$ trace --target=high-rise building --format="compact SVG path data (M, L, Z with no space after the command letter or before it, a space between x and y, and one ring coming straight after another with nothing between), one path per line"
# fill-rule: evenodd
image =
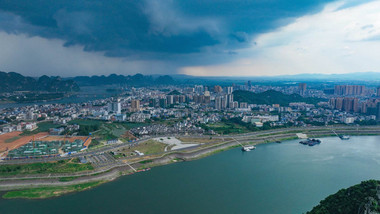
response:
M179 104L180 103L185 103L186 101L186 96L184 95L178 95Z
M108 111L111 112L118 114L121 114L121 103L118 101L114 102L112 102L108 104Z
M361 113L367 113L367 104L368 103L365 102L361 103Z
M140 111L140 100L132 100L131 103L131 111L135 112L136 111Z
M217 110L221 110L222 108L222 97L219 96L215 98L215 109Z
M340 98L331 98L329 101L330 107L336 109L348 112L359 112L361 108L360 109L360 104L358 98L354 98L350 97Z
M173 95L169 95L166 97L167 101L167 105L171 105L174 104L174 96Z
M307 84L305 83L299 83L298 87L299 89L299 94L301 95L305 95L307 88Z
M194 90L194 92L198 94L202 94L204 91L204 86L202 85L195 85Z
M339 97L337 98L331 98L329 101L330 107L334 109L342 110L343 106L343 98Z
M214 92L217 93L221 93L223 91L221 86L217 85L215 86L214 87Z
M222 99L221 102L221 107L222 109L226 109L228 106L228 101L227 94L226 96L222 96L221 99Z
M154 108L158 106L158 103L156 98L152 98L150 99L149 100L149 105L150 107L154 107Z
M233 87L227 87L227 94L232 94L233 90Z
M377 88L377 96L380 97L380 86L378 87Z
M159 99L159 106L162 108L166 108L167 106L167 102L166 98L163 98Z
M240 108L248 108L248 103L244 102L241 102L240 104Z
M206 95L204 97L204 102L205 104L209 104L211 101L211 97Z
M249 88L251 88L252 84L250 80L247 82L248 89Z
M174 95L173 97L174 101L174 103L179 103L179 96L178 95Z
M194 95L193 97L193 101L197 104L199 104L203 103L204 96L202 95Z
M227 103L227 104L230 108L231 104L231 102L232 104L234 100L233 99L233 94L231 93L229 94L226 95Z
M340 95L344 96L349 95L363 95L365 92L365 86L359 85L336 85L334 88L334 94L336 95Z

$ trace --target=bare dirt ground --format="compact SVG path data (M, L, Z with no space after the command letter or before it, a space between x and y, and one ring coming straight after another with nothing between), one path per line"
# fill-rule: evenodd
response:
M48 133L47 132L43 132L30 136L20 136L21 132L16 131L18 132L5 133L7 134L0 135L0 152L2 152L12 150L18 148L32 140L33 140L33 137L36 140L42 140L40 139L48 135ZM15 137L19 137L19 138L14 140L14 141L7 143L7 140Z
M127 131L124 133L125 134L121 136L124 138L129 138L127 139L133 140L138 139L129 131Z

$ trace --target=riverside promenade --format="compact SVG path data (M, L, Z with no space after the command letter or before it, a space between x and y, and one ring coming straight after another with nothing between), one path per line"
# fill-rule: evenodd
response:
M380 135L380 126L325 126L323 127L289 128L260 131L236 135L212 136L213 139L220 139L215 143L206 143L199 146L188 148L181 150L171 151L136 157L121 158L109 165L91 171L75 173L55 174L13 175L15 176L0 176L0 190L8 190L30 188L50 186L64 186L85 183L95 181L110 181L116 179L117 177L135 172L135 169L139 169L173 163L179 161L188 161L201 158L221 151L240 146L239 143L255 145L265 143L293 139L297 139L297 133L301 133L314 138L318 137L342 135ZM120 144L122 145L104 147L100 149L80 153L70 157L64 157L63 159L90 155L112 151L130 144ZM34 159L29 163L55 161L58 159ZM28 164L15 160L1 162L0 164ZM210 136L180 136L183 138L210 138ZM60 178L74 177L71 181L61 182ZM150 139L145 138L134 143L140 143ZM142 161L149 162L148 164L143 164Z

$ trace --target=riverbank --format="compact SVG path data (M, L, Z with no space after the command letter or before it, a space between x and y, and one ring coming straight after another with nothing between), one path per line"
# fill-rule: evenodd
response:
M82 184L78 184L69 186L44 187L35 188L31 189L15 191L11 191L4 194L2 198L9 199L21 198L28 199L42 199L60 196L67 193L83 191L98 186L103 183L105 182L103 181L96 181L94 182L90 182Z
M67 186L97 181L106 182L114 180L123 175L134 173L134 169L141 169L169 164L184 161L189 161L199 159L205 157L240 146L238 142L255 145L277 141L283 141L297 138L295 133L299 130L274 130L269 134L262 132L250 133L253 135L226 136L222 138L230 139L229 140L219 143L197 149L197 148L186 151L174 151L159 155L154 155L148 156L138 159L125 159L125 164L117 166L106 171L92 174L80 174L66 175L62 177L58 175L41 176L10 178L0 178L0 190L13 192L13 190L23 191L27 192L34 188L48 187ZM360 135L380 135L380 127L369 127L371 128L344 127L336 128L335 130L337 134ZM317 130L305 130L304 132L310 137L323 137L336 135L329 129L319 129ZM230 138L236 138L239 142L233 139ZM38 196L29 198L39 198Z

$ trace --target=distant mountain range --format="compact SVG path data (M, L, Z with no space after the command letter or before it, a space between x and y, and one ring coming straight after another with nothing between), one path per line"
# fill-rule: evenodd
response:
M61 92L79 91L80 90L79 86L89 86L110 85L115 84L140 87L138 86L161 85L173 85L177 83L173 78L167 75L159 76L155 77L138 74L132 76L128 74L128 76L112 74L108 76L80 76L68 78L54 77L49 77L45 75L40 77L29 77L13 72L0 72L0 78L1 82L0 87L0 92L29 91Z
M28 91L35 91L58 92L62 92L79 91L78 85L72 80L63 80L59 77L49 77L45 75L38 78L28 77L22 75L14 72L8 72L10 73L0 71L0 81L1 79L0 88L0 92Z
M380 81L380 72L355 72L357 73L336 74L305 74L287 75L283 75L271 77L267 77L265 78L272 79L280 79L301 80L323 80L340 81L344 80L367 81ZM266 77L261 77L264 78Z
M204 77L181 75L172 75L177 79L186 79L193 80L197 79L208 80L224 80L229 81L244 80L267 81L277 81L281 80L286 81L320 81L324 80L331 81L376 81L380 82L380 72L355 72L357 73L334 74L320 74L316 73L310 74L306 73L302 74L288 75L266 76L234 76L230 77L224 76L202 76Z
M211 85L220 85L243 84L250 80L256 84L265 84L268 82L279 84L287 84L297 82L319 83L322 82L332 84L336 83L343 84L350 84L354 82L357 84L370 84L375 86L379 84L380 80L380 73L374 72L368 72L344 74L302 74L277 76L237 77L200 77L177 74L171 75L144 75L140 74L130 75L122 75L112 74L107 76L103 75L99 76L80 76L64 78L56 77L49 77L45 75L40 77L27 77L14 72L0 72L0 78L3 82L0 85L0 92L25 91L40 91L57 92L78 91L80 86L90 86L111 85L115 84L119 85L139 87L155 85L192 85L196 84Z
M108 76L101 75L103 76L79 76L71 78L69 78L77 83L81 86L86 86L107 85L116 84L132 86L138 86L159 85L172 85L176 83L172 77L167 75L159 76L156 79L152 76L148 76L140 74L136 74L132 76L130 75L126 76L122 75L112 74Z

